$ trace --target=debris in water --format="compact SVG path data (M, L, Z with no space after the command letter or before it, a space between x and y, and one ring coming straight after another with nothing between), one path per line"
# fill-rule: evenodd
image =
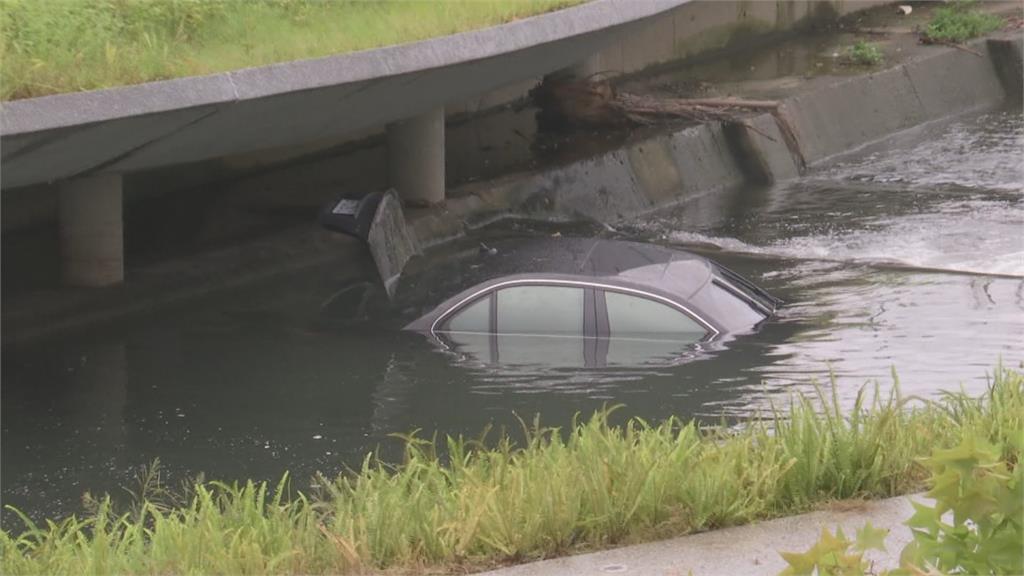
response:
M732 98L667 98L617 92L606 78L592 76L584 79L547 78L530 92L534 102L545 116L570 126L590 128L622 127L651 125L664 120L681 119L699 122L721 122L725 124L739 125L770 140L775 140L749 122L751 112L767 112L772 115L785 142L803 171L806 165L796 132L782 102L775 100L751 100Z
M571 125L582 127L599 127L641 125L648 125L667 118L681 118L700 122L713 121L744 123L743 114L752 110L772 112L780 107L780 101L746 100L730 98L703 98L691 99L654 97L628 93L618 93L605 78L589 78L581 80L548 78L530 92L536 105L550 115L559 117Z
M905 16L911 14L913 10L912 6L908 5L900 5L896 8L898 13Z

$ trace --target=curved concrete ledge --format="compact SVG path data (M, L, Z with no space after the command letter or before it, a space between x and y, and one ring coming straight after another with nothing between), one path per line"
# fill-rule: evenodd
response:
M4 103L2 108L3 188L62 179L95 170L127 171L186 162L336 137L410 116L453 101L563 68L586 58L634 26L690 0L598 1L497 26L403 45L197 77L184 78L104 90L48 96Z

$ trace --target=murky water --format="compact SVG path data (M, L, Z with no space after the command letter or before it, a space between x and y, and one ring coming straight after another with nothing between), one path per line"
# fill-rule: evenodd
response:
M699 352L676 364L579 371L553 368L501 369L454 359L417 334L341 326L323 319L349 274L339 263L101 328L4 349L2 403L2 500L38 516L56 516L78 511L82 492L125 494L138 467L159 457L172 481L203 471L208 478L276 478L287 469L300 479L357 465L369 450L394 459L399 442L390 435L416 429L476 435L489 423L512 428L540 413L543 423L561 426L604 405L623 404L620 415L703 417L750 413L775 395L838 375L839 397L849 400L866 380L888 381L895 366L904 392L927 395L962 386L977 393L996 362L1017 366L1024 360L1024 200L1024 122L1019 112L999 111L922 128L844 158L796 183L763 190L739 190L712 195L620 227L629 236L687 246L715 257L787 301L780 317L754 336L739 338L721 349Z

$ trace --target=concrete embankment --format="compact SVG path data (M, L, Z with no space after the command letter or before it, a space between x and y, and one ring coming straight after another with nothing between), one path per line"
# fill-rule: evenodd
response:
M774 115L763 114L749 119L750 127L704 124L634 142L625 147L550 170L464 187L442 209L414 212L415 227L422 244L429 245L461 234L466 230L510 215L554 219L582 218L610 222L678 202L692 201L726 187L774 182L798 177L806 165L812 167L834 156L930 121L998 105L1019 96L1022 38L1014 36L975 41L969 51L952 48L929 49L899 65L878 72L841 79L816 79L806 82L782 101L782 113L796 134L796 149L789 148Z

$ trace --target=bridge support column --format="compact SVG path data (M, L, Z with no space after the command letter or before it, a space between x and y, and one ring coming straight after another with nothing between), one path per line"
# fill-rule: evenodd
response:
M96 287L107 286L121 283L124 277L123 254L122 179L118 174L81 177L62 183L59 188L58 215L63 280L66 285L82 287Z
M586 79L599 72L603 72L602 63L599 55L596 53L589 57L563 70L566 75L572 78L582 79Z
M443 202L445 198L445 110L441 107L415 117L387 125L387 141L388 175L390 185L395 188L403 202L408 205L425 206Z

